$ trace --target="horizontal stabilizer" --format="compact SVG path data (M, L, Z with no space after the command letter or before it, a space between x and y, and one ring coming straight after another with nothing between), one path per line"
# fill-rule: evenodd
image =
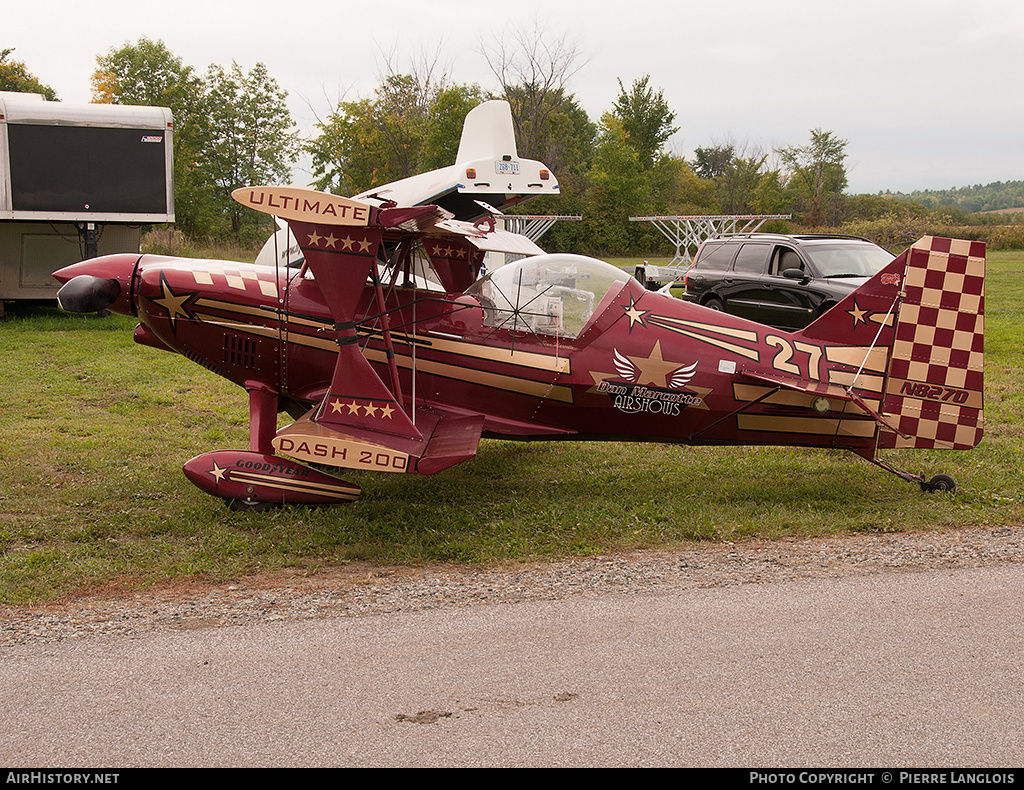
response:
M831 401L853 403L872 418L879 426L900 433L899 429L895 427L874 409L859 395L852 389L820 381L813 381L805 379L798 379L774 373L746 371L741 371L741 375L748 379L763 383L771 384L819 398L823 399L821 403L821 414L835 409Z
M469 459L476 455L484 423L483 414L464 417L447 417L441 419L430 438L425 455L418 460L417 471L422 474L432 474Z
M753 371L743 370L739 372L745 378L762 383L773 384L784 388L829 398L833 398L842 401L853 401L852 397L845 388L824 382L801 379L763 371Z

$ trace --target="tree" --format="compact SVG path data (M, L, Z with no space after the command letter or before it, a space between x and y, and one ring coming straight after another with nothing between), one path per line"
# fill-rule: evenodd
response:
M804 223L811 226L839 224L842 194L848 182L844 163L847 141L837 137L831 132L813 128L810 143L801 147L788 147L777 150L784 166L788 171L788 186L803 214Z
M260 227L265 221L230 198L232 191L243 186L279 183L287 178L299 151L299 140L285 102L287 95L269 75L264 64L258 63L246 74L237 63L233 63L230 72L211 64L206 77L206 104L209 121L210 143L203 151L200 161L209 182L214 188L222 213L229 221L231 234L237 238L244 236L242 229Z
M318 134L307 143L317 188L338 194L351 195L422 172L454 164L465 116L482 99L478 87L452 85L416 74L391 74L387 76L371 98L341 103L326 119L317 124Z
M663 144L680 128L673 125L676 115L669 107L661 91L655 92L649 85L649 74L634 82L628 93L619 78L618 82L620 90L612 111L622 122L623 129L627 136L627 141L637 152L640 166L646 169L651 169L662 153Z
M558 173L557 165L544 157L545 149L551 144L552 115L561 111L572 98L567 89L568 81L584 64L577 42L567 36L551 37L536 20L533 25L514 28L497 38L497 42L481 48L481 52L501 87L500 96L510 102L520 156L543 161Z
M585 223L589 230L594 251L621 255L629 250L632 233L628 217L638 214L650 201L650 172L639 167L639 154L629 142L622 119L610 112L602 116L593 164L589 174L591 183Z
M698 147L695 151L695 163L693 169L698 176L707 179L715 179L722 175L732 161L735 154L735 147L732 143L706 147Z
M465 119L469 112L483 100L482 91L476 86L453 85L438 90L432 98L425 135L421 148L419 170L426 171L437 169L451 165L456 161Z
M537 116L542 119L538 128L530 127L530 135L533 141L528 149L517 133L518 153L522 156L541 161L555 173L559 180L562 193L585 190L585 175L591 164L598 130L571 94L560 89L546 93L544 110ZM519 97L529 94L528 90L510 85L503 94L504 98L513 97L510 101L514 120L517 106L522 106Z
M787 202L781 174L778 170L767 170L761 174L761 178L753 191L751 208L754 214L779 214L790 213Z
M91 78L93 102L128 105L165 106L184 110L184 105L191 104L201 92L201 81L192 68L168 50L163 41L153 41L144 37L135 44L126 44L118 49L112 49L105 55L96 57L97 67Z
M25 64L19 61L8 60L13 48L0 50L0 90L7 91L35 93L42 94L47 101L58 101L57 93L49 86L43 84L27 70Z
M208 237L231 235L237 238L267 222L264 217L246 211L229 197L235 187L279 182L288 176L299 149L285 97L261 63L245 75L235 63L229 72L213 64L203 78L166 48L163 42L142 38L135 44L128 44L97 57L97 68L92 77L94 101L170 107L174 120L175 196L176 225L187 234Z
M743 214L752 212L755 193L762 177L762 169L767 159L767 155L746 157L733 157L716 179L722 212L729 214Z

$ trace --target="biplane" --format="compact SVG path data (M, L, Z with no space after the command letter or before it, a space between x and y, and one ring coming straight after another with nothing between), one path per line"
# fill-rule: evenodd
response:
M301 251L302 265L288 266L121 254L84 261L56 272L63 308L84 313L107 309L137 317L136 342L182 355L247 390L249 406L249 448L207 451L183 465L188 480L237 509L261 509L287 504L321 505L355 500L361 490L326 469L433 474L475 457L482 439L667 442L691 445L779 445L845 449L928 491L953 490L953 478L901 472L881 458L891 448L969 449L979 442L983 429L984 244L928 236L912 246L833 308L800 332L786 332L646 290L630 274L602 261L580 255L535 253L481 273L485 253L523 250L523 239L499 230L488 214L470 222L435 204L403 205L384 196L358 200L292 187L251 187L236 191L235 200L286 222ZM282 411L295 420L278 430Z

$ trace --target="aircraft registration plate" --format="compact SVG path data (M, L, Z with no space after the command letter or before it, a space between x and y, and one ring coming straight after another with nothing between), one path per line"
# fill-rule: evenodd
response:
M519 161L499 160L495 162L495 172L500 175L505 174L518 175L519 171Z

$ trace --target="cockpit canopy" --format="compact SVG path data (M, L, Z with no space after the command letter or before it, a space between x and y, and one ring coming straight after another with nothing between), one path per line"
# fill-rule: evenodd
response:
M609 264L589 257L567 254L549 254L525 258L502 266L473 284L465 293L477 299L483 308L485 326L572 339L581 334L608 293L612 291L618 292L631 275Z

